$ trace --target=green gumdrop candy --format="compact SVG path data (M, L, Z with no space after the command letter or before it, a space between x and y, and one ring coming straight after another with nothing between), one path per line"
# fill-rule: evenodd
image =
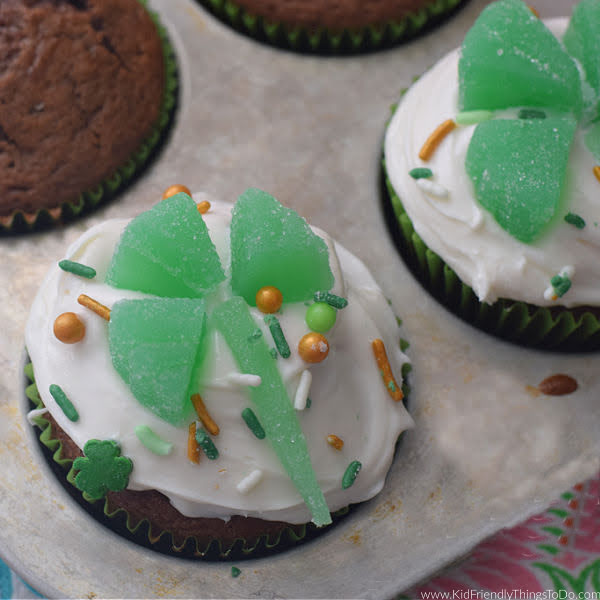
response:
M202 350L206 319L204 300L167 299L121 300L113 305L109 323L109 347L114 367L128 385L136 399L160 418L174 425L179 425L184 421L192 408L190 397L192 392L192 383L202 360Z
M584 137L584 141L587 148L593 155L595 160L600 163L600 122L592 125L586 133Z
M463 111L503 109L511 107L551 107L561 111L572 111L578 115L582 107L582 97L580 77L575 63L552 34L521 0L503 0L492 4L485 9L465 37L459 62L459 107Z
M105 281L114 287L140 291L164 297L194 298L199 297L225 279L220 261L205 224L192 199L182 192L165 200L132 220L123 233L113 256Z
M579 61L584 70L587 81L597 94L600 93L600 2L596 0L583 0L574 8L568 28L563 39L564 44L568 52Z
M522 242L530 243L539 235L554 215L558 207L571 145L576 125L575 118L567 116L542 119L494 120L479 124L475 130L468 149L465 165L467 172L474 182L477 200L491 213L502 228Z
M250 313L247 305L242 298L234 297L216 308L211 317L211 322L224 337L242 373L254 374L261 376L261 385L249 388L249 393L256 410L259 421L281 463L310 510L313 522L319 527L331 523L330 513L312 467L305 437L300 426L296 412L288 395L276 363L273 359L263 336L254 336L257 326Z
M263 286L276 286L282 293L284 302L306 301L318 290L329 290L333 285L334 279L329 266L328 248L324 241L312 231L304 219L294 211L284 207L270 195L258 189L248 189L241 195L233 209L231 227L231 248L232 288L234 293L243 297L250 305L255 306L255 294Z

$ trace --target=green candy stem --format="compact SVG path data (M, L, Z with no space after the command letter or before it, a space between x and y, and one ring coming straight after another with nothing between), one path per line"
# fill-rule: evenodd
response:
M251 334L257 327L244 300L236 296L217 307L212 314L212 323L224 337L232 352L241 372L258 374L262 379L261 385L248 390L260 421L271 444L281 463L311 512L313 522L318 526L324 526L332 522L328 507L312 466L305 437L300 426L297 415L276 365L263 338L252 338Z

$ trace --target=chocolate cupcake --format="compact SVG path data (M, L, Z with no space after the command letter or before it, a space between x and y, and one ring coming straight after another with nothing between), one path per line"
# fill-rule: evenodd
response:
M594 350L600 348L599 274L595 253L599 243L595 204L599 168L597 113L598 84L581 48L598 37L584 25L600 26L600 2L583 0L574 11L573 19L556 19L544 24L521 0L502 0L487 7L467 35L461 49L450 53L425 74L404 94L387 129L385 144L385 170L389 200L395 213L402 254L422 283L446 306L479 328L523 345L556 350ZM574 58L582 64L581 75Z
M184 192L170 197L131 221L108 221L88 231L67 250L64 260L52 268L32 306L25 339L35 372L35 386L28 389L29 398L40 396L40 408L29 415L44 429L41 440L69 470L68 480L98 505L98 517L120 533L169 553L210 558L236 557L282 548L322 532L340 510L373 497L383 486L399 434L413 424L403 405L402 377L407 360L400 347L397 322L385 298L364 265L357 258L264 192L248 189L233 207L196 195L197 204Z
M277 1L255 0L197 0L216 16L237 30L257 40L286 49L304 53L345 54L367 52L388 47L407 40L425 31L449 16L462 4L464 0L341 0Z
M147 11L143 2L136 0L107 0L49 1L6 0L0 4L0 47L4 56L0 81L0 232L16 232L68 219L113 196L148 163L170 124L175 103L177 80L173 53L164 30L155 16Z

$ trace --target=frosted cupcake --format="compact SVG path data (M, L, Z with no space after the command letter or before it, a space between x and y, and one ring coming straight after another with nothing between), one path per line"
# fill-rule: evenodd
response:
M551 349L595 349L600 347L599 331L600 277L596 255L600 242L595 203L600 163L600 130L595 123L600 92L597 64L590 58L600 42L600 1L585 0L576 7L572 17L550 21L547 27L521 0L501 0L485 9L465 38L462 48L450 53L425 74L403 96L388 127L385 142L385 166L390 196L399 224L403 254L424 285L449 308L483 329L523 344Z
M278 545L280 538L301 540L309 530L329 526L334 512L372 497L382 488L399 434L413 423L402 404L402 366L408 361L400 349L396 319L372 276L357 258L264 192L248 189L233 207L198 196L198 205L185 193L176 194L129 222L112 220L91 229L68 249L64 260L52 268L33 304L25 339L32 362L37 390L44 406L32 414L46 430L45 441L61 444L72 464L68 479L91 500L104 499L104 513L114 515L122 508L130 531L135 532L141 520L150 523L144 538L150 543L169 538L168 549L190 555L226 556L235 546L247 551Z

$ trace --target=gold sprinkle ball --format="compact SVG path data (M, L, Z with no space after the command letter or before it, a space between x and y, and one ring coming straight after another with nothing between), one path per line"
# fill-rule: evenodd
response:
M85 335L85 325L75 313L71 312L64 312L55 319L53 330L55 335L58 340L66 344L72 344L81 341Z
M270 314L277 312L281 307L283 299L281 291L277 288L273 286L264 286L257 291L255 299L257 308L263 313Z
M325 336L316 332L311 332L304 335L300 340L298 344L298 352L300 356L305 362L312 363L318 363L322 361L327 357L329 350L329 342Z
M180 184L175 184L168 187L164 192L162 196L162 200L164 200L179 193L184 193L191 197L192 195L191 191L187 186Z
M205 214L210 210L211 206L210 202L205 200L206 201L202 201L197 204L197 209L200 214Z

